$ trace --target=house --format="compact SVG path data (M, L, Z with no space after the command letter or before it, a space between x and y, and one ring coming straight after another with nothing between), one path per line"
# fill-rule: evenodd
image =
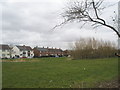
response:
M12 57L15 58L32 58L34 55L32 48L29 46L24 46L26 45L20 46L17 45L13 47L12 50Z
M68 56L70 54L68 50L64 50L64 52L63 50L64 56Z
M41 48L36 46L37 47L34 47L33 51L34 49L34 57L44 57L49 56L49 53L48 48L43 48L45 47Z
M64 50L63 52L64 56L70 57L71 53L71 50Z
M47 48L49 47L46 48L42 47L44 48L38 47L34 47L33 51L34 49L34 56L37 57L50 57L51 56L52 57L63 56L63 52L62 49L52 48Z
M0 58L11 58L11 48L7 45L2 45L1 43L0 48Z
M47 49L49 50L49 55L52 56L63 56L63 53L62 49L58 48L60 49L54 48L56 49L51 48Z

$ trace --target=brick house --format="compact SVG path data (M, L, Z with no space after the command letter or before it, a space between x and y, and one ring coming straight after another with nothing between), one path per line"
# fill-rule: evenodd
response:
M63 56L63 52L62 49L58 49L56 48L54 49L52 48L47 49L49 50L49 55L52 56Z
M35 57L40 57L49 56L48 48L46 48L42 47L44 48L38 47L37 46L33 48L34 56Z
M33 51L34 49L34 56L37 57L48 57L49 56L54 57L59 56L63 56L63 52L62 49L50 48L47 47L47 48L42 47L44 48L36 47L34 47Z
M63 51L64 55L65 56L69 56L70 55L70 51L66 50Z

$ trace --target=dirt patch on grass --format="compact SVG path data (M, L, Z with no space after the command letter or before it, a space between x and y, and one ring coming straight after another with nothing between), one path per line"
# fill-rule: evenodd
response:
M1 60L0 62L37 62L39 60L27 60L21 59L17 59L15 60Z
M103 82L104 83L100 82L102 83L97 83L95 87L100 88L119 88L120 86L119 81L120 80L116 79L115 80Z

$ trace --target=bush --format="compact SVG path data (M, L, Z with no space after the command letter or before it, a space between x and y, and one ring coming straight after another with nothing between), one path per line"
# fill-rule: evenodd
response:
M115 44L109 41L98 40L94 38L81 38L81 39L75 42L72 48L71 55L73 59L80 59L95 58L101 58L114 57L116 52L117 52L117 49Z

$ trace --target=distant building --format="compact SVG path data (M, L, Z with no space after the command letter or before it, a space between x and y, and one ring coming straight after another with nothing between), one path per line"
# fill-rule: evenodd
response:
M34 47L33 52L34 50L34 57L41 57L48 56L48 48L43 48L45 47L42 48L38 47Z
M12 58L32 58L34 55L32 48L29 46L24 46L26 45L21 46L17 46L17 45L13 47L12 50Z
M26 58L41 57L57 57L68 56L69 54L68 50L63 51L63 50L59 48L60 49L56 48L52 48L46 47L48 48L40 47L34 47L33 49L29 46L24 46L26 45L21 46L17 45L0 45L0 58Z
M34 56L37 57L47 57L51 56L52 57L57 57L60 56L58 57L63 56L63 52L62 49L52 48L47 48L49 47L45 48L44 47L42 48L38 47L34 47L33 51L34 49Z
M64 56L69 56L70 55L70 51L66 50L63 51Z
M10 58L11 56L11 48L7 45L0 45L0 58Z
M60 49L54 48L55 49L51 48L48 48L49 54L51 56L57 56L55 57L60 56L58 57L63 56L63 50L59 48Z

